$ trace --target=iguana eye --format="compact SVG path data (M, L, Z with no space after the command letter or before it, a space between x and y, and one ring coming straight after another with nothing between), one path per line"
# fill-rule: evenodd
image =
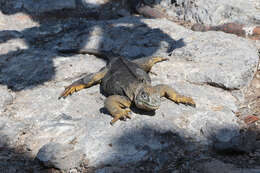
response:
M143 91L141 94L141 97L146 100L148 99L147 93Z

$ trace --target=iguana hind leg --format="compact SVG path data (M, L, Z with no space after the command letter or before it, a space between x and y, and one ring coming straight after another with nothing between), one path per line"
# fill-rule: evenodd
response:
M72 83L72 84L65 88L65 89L61 95L60 94L59 99L61 98L65 98L69 95L84 88L87 88L92 86L101 82L101 80L106 74L108 70L106 67L104 67L98 72L89 74L78 80Z
M160 94L161 97L165 97L177 103L181 103L189 105L195 107L196 105L193 99L189 97L183 96L179 94L172 88L170 86L161 84L162 85L159 85L155 86L155 87Z
M129 116L131 102L130 100L123 96L117 95L111 95L113 96L109 96L105 101L105 107L113 117L114 117L110 123L112 125L117 121L120 119L126 120L124 119L128 118L131 119L130 114Z
M156 63L169 60L168 58L160 57L145 57L147 58L142 58L134 60L132 61L135 63L139 65L144 71L149 72L154 64L156 64Z

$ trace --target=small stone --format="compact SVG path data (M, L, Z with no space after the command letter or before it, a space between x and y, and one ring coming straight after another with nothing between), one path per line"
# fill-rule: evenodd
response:
M256 139L256 132L252 130L248 130L246 131L241 133L231 138L230 140L226 141L220 141L218 140L214 141L213 146L214 149L219 152L231 153L234 152L242 153L246 152L247 153L251 152L255 150L257 146Z
M62 144L50 142L42 147L39 151L36 157L40 161L47 167L54 167L63 170L69 170L70 168L74 168L80 165L80 164L84 158L84 156L83 152L78 150L74 150L72 146L68 144Z
M246 116L244 120L247 125L252 124L257 121L259 121L259 118L256 116L252 115L248 115L247 118Z

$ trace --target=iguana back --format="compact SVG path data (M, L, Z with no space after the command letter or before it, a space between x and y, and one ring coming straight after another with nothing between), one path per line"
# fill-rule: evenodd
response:
M103 79L102 80L101 85L101 89L108 95L119 95L126 96L131 100L133 99L135 92L135 91L138 86L151 83L151 80L148 74L136 64L126 59L124 59L120 57L111 60L107 67L109 69L107 73Z

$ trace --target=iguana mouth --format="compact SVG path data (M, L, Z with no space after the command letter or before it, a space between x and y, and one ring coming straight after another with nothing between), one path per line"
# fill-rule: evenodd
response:
M143 104L144 104L146 108L153 110L154 110L158 109L160 105L153 105L143 102Z

